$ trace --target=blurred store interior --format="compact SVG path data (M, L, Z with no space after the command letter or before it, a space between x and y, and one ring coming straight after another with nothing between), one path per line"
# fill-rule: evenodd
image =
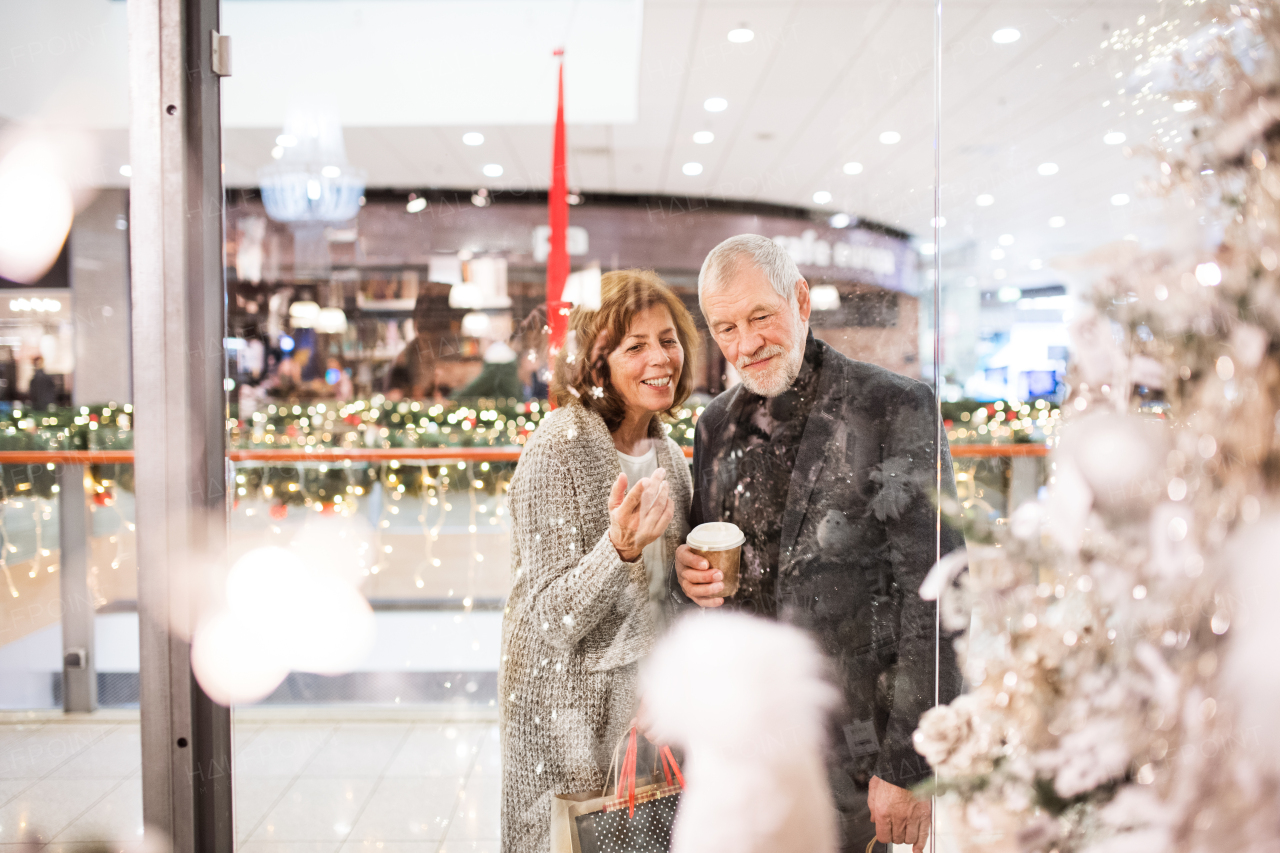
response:
M234 74L223 81L227 387L234 434L262 442L267 418L366 401L371 409L404 400L443 409L471 396L502 397L523 408L547 391L537 310L545 298L546 212L558 47L564 43L572 301L589 301L602 271L635 266L657 269L697 314L696 275L706 249L729 235L751 230L784 242L814 289L814 332L845 353L932 382L934 255L941 252L942 399L959 404L950 438L977 437L967 406L1028 403L1025 434L1040 434L1063 391L1070 317L1100 264L1129 244L1158 245L1176 237L1176 223L1161 199L1138 194L1152 167L1130 147L1154 125L1161 139L1178 139L1181 104L1154 96L1143 110L1126 109L1116 89L1161 82L1159 72L1122 65L1116 47L1134 23L1127 7L1081 5L1063 19L1012 4L951 9L943 47L942 216L934 239L929 16L910 4L714 6L659 2L507 3L498 17L479 4L328 2L288 3L227 0L221 14L237 48ZM24 139L47 143L70 173L76 214L56 261L27 281L0 281L0 395L16 426L32 409L102 406L126 416L129 392L127 5L109 0L77 0L74 31L61 31L47 5L9 5L6 30L48 51L16 57L0 88L6 145L22 157ZM693 362L699 400L714 395L735 379L705 332ZM432 374L414 387L394 367L414 337L430 353ZM485 32L483 52L461 34Z
M1063 19L1010 4L951 9L943 47L942 215L934 239L932 69L927 13L908 4L712 6L657 2L507 3L498 17L479 4L328 2L285 3L226 0L222 28L235 36L235 69L222 88L228 402L233 443L372 444L366 424L390 425L400 402L443 416L474 397L503 398L503 435L520 441L548 378L539 309L545 299L546 215L558 46L564 45L572 277L567 298L588 303L602 271L633 266L656 269L697 313L696 278L706 248L735 233L758 231L785 244L814 289L814 332L846 354L933 383L933 261L941 253L942 391L952 442L1044 439L1063 391L1071 315L1100 265L1128 244L1157 245L1176 238L1176 221L1160 199L1139 193L1153 169L1130 148L1154 124L1161 139L1177 139L1182 105L1155 96L1143 110L1126 109L1116 89L1159 82L1159 74L1122 65L1115 47L1134 23L1128 9L1082 4ZM76 212L57 260L29 281L0 281L0 397L19 432L34 409L68 407L69 421L127 443L130 394L127 23L124 2L77 0L75 32L61 32L45 5L8 6L8 31L46 44L49 55L20 57L0 86L6 144L21 156L24 139L48 143L70 174ZM686 427L691 434L697 405L736 380L704 330ZM1044 471L1014 477L1007 464L983 493L976 470L966 487L999 515L1043 481ZM506 541L495 523L474 599L502 600ZM119 482L97 478L108 537L128 534L118 507L130 498ZM361 496L361 512L379 533L421 536L426 522L403 522ZM414 385L395 365L414 338L429 353L432 375ZM244 506L231 522L256 530L272 499L243 488ZM462 585L427 575L428 599L463 599ZM43 658L57 670L56 620L49 620ZM461 35L484 31L485 51ZM433 35L421 50L417 37L430 20ZM52 704L57 687L50 681L38 691Z
M574 271L652 266L690 296L704 245L746 228L786 239L811 284L822 285L820 329L849 354L928 378L932 359L925 289L935 250L943 252L946 397L985 400L1052 397L1065 366L1063 325L1075 295L1091 278L1090 254L1126 240L1154 246L1170 238L1165 206L1135 190L1153 171L1130 147L1155 121L1176 139L1179 104L1165 103L1128 116L1116 93L1119 57L1111 49L1130 20L1125 8L1081 7L1064 20L1007 7L952 9L943 51L947 65L941 157L946 166L940 244L933 243L930 47L915 7L829 8L801 3L758 8L631 2L581 4L575 11L511 2L511 14L491 18L481 7L455 3L425 56L411 45L434 5L374 6L355 0L307 5L227 0L222 15L237 44L235 73L223 83L229 345L237 387L270 385L296 329L310 329L292 360L314 384L334 357L362 397L385 389L391 361L412 335L412 303L419 293L431 293L436 334L453 338L438 369L445 398L479 374L484 348L536 306L545 256L544 210L555 98L553 49L564 41ZM99 199L79 210L65 257L35 286L79 292L123 271L112 249L127 240L127 200L109 191L128 189L125 7L117 2L84 0L78 18L86 22L66 60L10 79L0 111L12 124L65 111L79 127L45 131L77 136L80 176ZM38 344L66 396L73 392L78 351L49 315ZM6 398L24 400L36 346L31 332L5 334L17 371ZM37 34L50 23L39 7L18 7L9 16L11 31ZM105 378L80 377L94 384L76 399L104 401L128 396ZM119 351L127 326L93 317L102 339ZM484 53L443 33L486 32ZM722 371L705 363L699 389L716 392ZM451 81L444 93L431 86L444 73ZM308 310L331 309L308 326Z
M503 497L519 447L545 412L547 211L559 48L563 48L572 273L566 299L590 305L607 270L651 267L675 288L701 325L702 345L691 357L696 389L672 435L689 445L701 405L737 380L701 323L695 282L705 252L729 235L755 231L786 245L813 290L815 334L846 354L940 386L952 448L1051 440L1072 354L1067 331L1085 290L1112 257L1185 239L1184 212L1158 197L1159 172L1140 148L1150 138L1179 141L1186 108L1165 95L1161 66L1135 59L1130 41L1154 6L1129 3L948 3L942 47L941 216L935 216L933 6L910 3L695 3L660 0L407 0L223 0L221 30L234 40L233 73L222 81L223 208L187 214L222 217L225 242L225 339L228 449L465 447L473 455L428 462L232 461L231 560L273 545L355 574L374 626L338 624L338 640L361 652L341 676L293 672L255 707L423 707L425 752L457 749L487 810L495 797L490 726L510 547ZM4 449L132 449L131 337L128 4L114 0L5 2L0 30L0 257L17 278L0 278L0 412ZM28 712L62 707L65 656L57 572L67 494L52 465L4 465L0 708ZM138 707L137 577L131 467L113 462L84 468L99 707ZM960 497L1001 522L1051 476L1041 457L965 456L956 450ZM246 771L244 840L287 840L254 799L282 797L286 782ZM66 222L52 263L27 263L38 229ZM269 715L245 724L243 744L288 742ZM134 821L129 764L113 820ZM445 812L406 839L444 839ZM334 725L296 735L317 756ZM406 352L430 363L429 375L410 376ZM439 708L481 720L459 730ZM934 377L934 329L941 331L940 376Z

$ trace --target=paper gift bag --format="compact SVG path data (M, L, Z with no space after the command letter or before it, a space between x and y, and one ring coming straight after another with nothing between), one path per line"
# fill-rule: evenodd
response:
M577 818L578 836L582 853L669 853L671 832L680 797L680 793L676 792L636 804L634 810L623 808L586 814Z
M608 798L602 790L572 794L554 795L551 806L550 853L582 853L578 840L576 819L581 816L601 811Z
M551 823L551 853L667 853L670 845L670 835L683 783L682 774L669 748L661 747L659 751L663 775L652 784L636 787L637 732L634 726L622 740L629 745L616 777L617 748L606 779L606 791L554 796L552 804ZM611 782L613 794L607 794Z

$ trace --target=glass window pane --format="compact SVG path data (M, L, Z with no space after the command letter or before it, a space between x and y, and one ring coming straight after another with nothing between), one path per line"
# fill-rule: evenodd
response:
M233 456L228 575L216 604L223 624L262 630L262 645L213 640L205 687L236 706L237 831L241 840L442 840L446 844L541 844L552 818L520 792L605 784L610 750L633 716L638 666L669 621L695 607L670 570L691 526L724 519L742 529L741 588L727 606L791 625L832 661L840 699L828 759L841 832L864 848L873 831L866 802L872 775L905 789L929 775L909 737L936 694L934 608L916 594L937 553L937 420L930 234L934 193L933 8L898 4L708 7L627 2L508 3L495 7L445 3L223 3L223 29L236 37L236 74L222 84L226 219L228 445ZM667 473L675 520L642 569L610 538L609 491L625 469L630 488L659 466ZM741 234L758 234L780 277L761 285L760 260L726 255L702 296L750 293L764 302L711 308L699 295L699 271L719 243ZM659 366L622 341L647 310L657 316L648 347L680 356ZM559 49L563 48L564 158L555 170ZM563 754L498 722L562 732ZM629 440L614 403L641 425ZM596 333L616 303L621 327ZM272 762L289 748L288 772Z
M1136 758L1133 775L1096 765L1074 782L1069 769L1042 762L1051 749L1078 755L1072 738L1141 712L1126 700L1106 710L1091 697L1084 678L1114 682L1125 661L1144 658L1157 670L1197 658L1196 602L1214 594L1198 577L1205 563L1197 554L1184 576L1166 541L1165 519L1178 517L1167 538L1187 541L1183 501L1214 489L1184 455L1203 433L1241 429L1217 422L1220 391L1186 384L1198 359L1222 345L1210 316L1235 317L1193 275L1220 247L1250 180L1214 177L1216 141L1228 135L1211 103L1246 89L1239 75L1256 72L1257 20L1247 7L1083 5L1070 9L1036 2L1018 7L948 4L943 44L945 79L942 144L944 219L936 249L940 261L942 414L956 469L958 502L947 510L962 520L975 562L942 611L957 630L967 697L956 709L968 734L949 740L947 714L933 716L920 739L944 781L961 789L978 777L1007 804L1029 797L1003 813L1012 831L1028 832L1034 809L1058 810L1069 796L1071 817L1048 845L1077 848L1105 802L1124 803L1138 791L1165 791L1165 746L1186 734L1172 719L1103 737ZM960 847L991 800L969 791L951 799L941 839ZM989 743L1025 743L1025 766L1039 766L1034 785L1016 782L981 743L990 721L1001 730ZM1170 708L1184 701L1183 689L1210 691L1211 667L1193 674L1166 696ZM1253 170L1248 146L1239 160L1251 177L1267 166L1265 155Z
M142 831L138 697L137 567L134 557L132 469L127 455L109 459L98 451L129 451L131 443L128 102L126 10L124 3L78 3L57 6L4 3L4 57L0 67L0 603L0 843L139 843Z

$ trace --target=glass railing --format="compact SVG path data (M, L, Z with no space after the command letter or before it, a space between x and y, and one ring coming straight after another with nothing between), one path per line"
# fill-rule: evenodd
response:
M341 676L291 675L264 703L434 703L486 707L494 703L502 610L509 590L510 531L506 492L523 444L548 412L544 401L486 400L429 404L377 399L341 404L280 402L229 420L229 562L264 546L289 549L315 565L360 574L353 579L374 610L378 631L372 652L356 671ZM64 549L83 549L88 568L82 596L94 608L94 655L99 706L129 706L138 703L137 571L134 542L131 410L111 404L38 414L15 410L0 420L0 598L0 708L48 708L62 706L63 650L60 620L68 594L58 575ZM1051 405L963 402L944 404L943 416L955 463L959 502L971 536L979 537L1037 494L1051 473L1047 454L1056 434L1057 412ZM87 521L83 542L64 542L60 518L74 499L65 491L70 473L79 472ZM701 409L695 405L682 411L670 432L691 457L693 431Z

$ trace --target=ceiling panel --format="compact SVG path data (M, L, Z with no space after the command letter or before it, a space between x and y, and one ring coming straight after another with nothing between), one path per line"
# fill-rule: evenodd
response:
M345 118L348 159L368 172L370 186L411 190L433 186L544 189L549 181L555 68L547 45L567 39L569 181L584 192L700 194L796 204L880 220L931 240L933 161L933 4L926 0L867 2L844 0L496 0L224 0L226 27L234 39L237 75L224 83L226 181L234 187L254 186L283 126L285 101L300 87L327 89L360 108ZM1134 56L1102 47L1109 34L1159 10L1150 3L1106 0L943 0L943 247L973 242L984 259L1001 233L1015 237L1003 262L983 262L982 270L1021 274L1029 263L1130 234L1155 243L1167 238L1168 204L1147 198L1137 186L1155 165L1141 150L1127 158L1124 151L1190 119L1162 101L1127 108L1116 92L1127 84ZM64 11L102 36L63 63L32 63L18 74L0 77L0 119L65 121L94 130L99 147L90 167L95 185L124 186L127 60L123 47L124 4L107 0L65 0ZM0 0L8 31L19 42L57 27L44 4ZM1011 44L995 44L992 32L1015 26L1022 36ZM746 25L756 37L743 45L729 42L728 30ZM710 95L728 99L728 110L709 114L702 105ZM1105 145L1101 137L1113 129L1127 134L1126 145ZM462 144L467 130L485 135L479 147ZM903 135L895 146L878 142L885 129ZM851 160L863 164L862 174L846 176L841 167ZM694 144L692 133L712 130L712 144ZM1035 171L1045 161L1060 169L1046 178ZM503 166L500 178L483 175L487 163ZM833 194L828 205L812 201L818 189ZM684 175L681 166L702 163L701 175ZM1116 193L1131 195L1128 206L1110 203ZM1062 229L1047 226L1051 215L1066 218ZM990 207L975 203L984 192L995 197Z

